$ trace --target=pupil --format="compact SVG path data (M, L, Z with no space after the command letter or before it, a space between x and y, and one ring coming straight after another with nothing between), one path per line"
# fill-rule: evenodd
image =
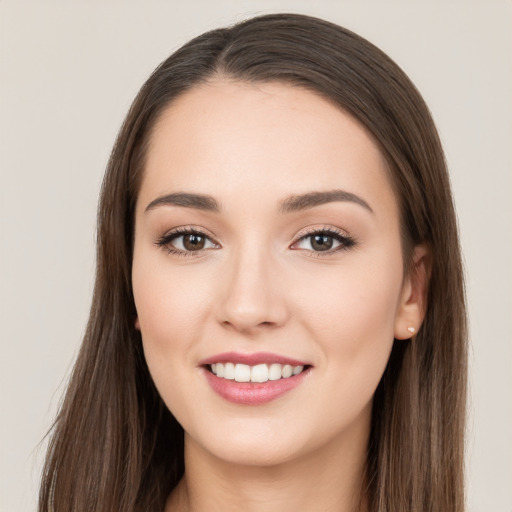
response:
M325 251L330 249L333 245L333 237L324 235L314 235L313 238L312 245L313 249L320 251Z
M192 251L196 250L200 250L204 247L205 243L205 236L195 234L191 234L184 237L183 246L188 250Z

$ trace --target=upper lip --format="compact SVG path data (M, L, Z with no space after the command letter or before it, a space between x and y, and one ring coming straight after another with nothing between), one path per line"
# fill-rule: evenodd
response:
M245 364L250 366L254 366L260 364L271 364L275 363L279 364L295 366L305 366L310 364L306 362L281 355L267 352L260 352L249 354L234 352L225 352L207 358L199 362L200 366L210 365L216 363L225 363L229 362L237 364Z

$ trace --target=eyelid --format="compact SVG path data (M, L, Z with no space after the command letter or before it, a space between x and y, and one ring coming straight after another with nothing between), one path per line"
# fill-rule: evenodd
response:
M182 226L178 226L168 230L159 238L168 237L175 235L180 235L193 233L197 233L205 236L211 239L212 241L217 238L208 230L202 227L194 225L184 225Z
M310 256L317 257L329 256L340 251L347 250L356 245L356 240L341 229L331 226L324 225L322 226L313 226L306 228L297 234L293 243L291 245L289 249L307 252ZM298 244L300 241L311 236L317 234L323 234L334 238L341 244L335 248L324 251L315 251L308 249L294 248L294 245Z
M167 249L168 253L180 256L191 257L200 257L206 251L217 249L221 247L219 243L213 235L207 230L201 227L190 225L192 226L180 226L169 230L157 238L154 243L157 247ZM212 248L200 249L196 251L191 251L183 250L170 246L171 242L177 238L187 235L188 234L198 234L203 236L217 247Z
M351 237L344 231L338 228L332 226L326 225L320 225L316 226L310 226L299 231L295 237L294 241L292 245L304 238L316 234L328 234L332 236L337 236L343 239L350 239Z
M329 225L321 224L323 225L319 225L309 226L299 231L296 236L296 240L312 234L328 232L329 233L337 234L343 236L348 237L348 234L343 230L339 228Z
M168 253L180 256L193 257L200 257L207 251L214 249L219 249L223 247L210 232L202 227L192 225L190 226L181 226L170 229L161 236L158 237L154 242L157 247L167 249ZM311 256L317 257L328 256L343 250L347 250L356 245L356 240L341 229L331 226L324 225L322 226L310 226L300 231L295 238L289 249L307 252ZM340 243L337 247L323 251L315 251L311 249L297 248L294 246L304 239L317 234L323 234L332 237ZM203 236L209 240L215 247L203 248L196 251L183 250L172 246L171 242L177 238L187 235L188 234L198 234Z

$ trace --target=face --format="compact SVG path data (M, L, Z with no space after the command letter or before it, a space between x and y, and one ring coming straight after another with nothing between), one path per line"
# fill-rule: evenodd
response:
M137 205L133 268L133 290L146 359L152 377L165 403L184 428L188 442L225 461L252 464L273 464L367 437L372 397L388 360L394 337L407 337L406 328L414 322L408 309L410 287L403 274L398 208L383 157L374 141L354 119L314 93L284 84L249 84L219 79L197 87L178 98L160 117L151 139Z

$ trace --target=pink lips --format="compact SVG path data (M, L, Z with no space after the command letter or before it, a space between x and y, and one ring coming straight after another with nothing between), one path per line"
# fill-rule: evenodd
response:
M246 382L238 382L217 377L206 366L216 363L224 363L229 362L250 365L279 363L283 365L302 366L307 366L309 363L269 353L244 354L233 352L227 352L206 359L200 362L205 376L210 387L221 397L233 403L245 405L259 405L267 403L283 395L298 386L310 371L310 367L305 368L300 374L287 378L260 383Z
M244 364L251 366L254 366L258 364L270 364L274 363L283 364L288 364L292 366L305 366L309 363L274 354L265 352L261 352L250 354L246 354L234 352L227 352L225 353L219 354L200 361L199 366L207 365L217 363L223 363L230 362Z

